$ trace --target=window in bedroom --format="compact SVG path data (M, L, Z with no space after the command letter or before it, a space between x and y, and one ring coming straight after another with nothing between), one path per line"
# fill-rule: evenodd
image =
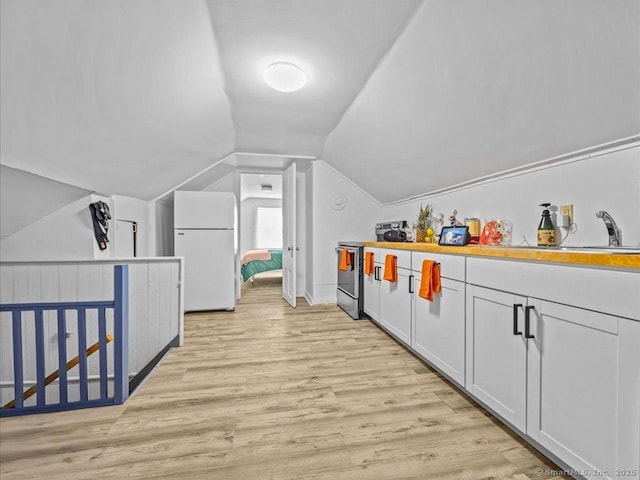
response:
M258 207L256 213L256 237L255 245L259 248L282 248L282 234L283 230L282 219L282 208L276 207Z

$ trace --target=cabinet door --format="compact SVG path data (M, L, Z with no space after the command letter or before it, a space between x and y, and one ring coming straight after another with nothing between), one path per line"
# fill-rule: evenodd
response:
M525 297L472 285L467 286L466 318L466 389L507 421L523 432L526 428L526 340L523 334ZM523 307L513 307L519 304Z
M373 320L378 321L379 317L379 308L381 268L380 265L376 264L373 275L364 275L364 312L372 318Z
M530 306L531 332L534 337L528 344L528 389L527 434L576 469L586 469L595 478L638 478L640 449L638 435L640 420L640 323L591 311L533 299ZM627 470L621 473L616 477L616 469Z
M392 283L383 279L380 284L380 316L379 321L380 325L397 338L408 345L411 343L411 329L412 297L413 278L408 270L398 268L398 273L397 282Z
M442 278L441 282L442 288L441 293L435 295L433 302L418 296L421 275L417 275L414 299L414 310L412 340L411 347L419 354L458 383L463 386L465 382L464 373L465 367L465 283L458 281Z

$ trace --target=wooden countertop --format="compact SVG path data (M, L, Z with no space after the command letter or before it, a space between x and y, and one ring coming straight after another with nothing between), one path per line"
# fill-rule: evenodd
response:
M536 248L483 246L477 245L469 245L461 247L441 246L436 244L409 242L364 242L364 246L373 247L439 253L521 260L604 267L632 269L640 269L640 254L620 254L596 251L581 251L545 250Z

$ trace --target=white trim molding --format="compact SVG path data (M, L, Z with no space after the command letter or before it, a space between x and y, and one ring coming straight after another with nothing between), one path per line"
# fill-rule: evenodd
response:
M384 204L384 207L398 206L429 197L458 191L488 183L541 170L581 161L618 151L624 150L640 146L640 134L568 153L540 161L488 175L480 177L445 188L435 190Z

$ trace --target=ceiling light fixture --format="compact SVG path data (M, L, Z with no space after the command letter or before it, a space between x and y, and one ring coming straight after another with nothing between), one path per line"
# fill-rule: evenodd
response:
M284 62L277 62L267 67L263 74L263 78L267 85L276 90L283 92L292 92L298 90L304 86L306 82L306 75L299 67L293 64Z

